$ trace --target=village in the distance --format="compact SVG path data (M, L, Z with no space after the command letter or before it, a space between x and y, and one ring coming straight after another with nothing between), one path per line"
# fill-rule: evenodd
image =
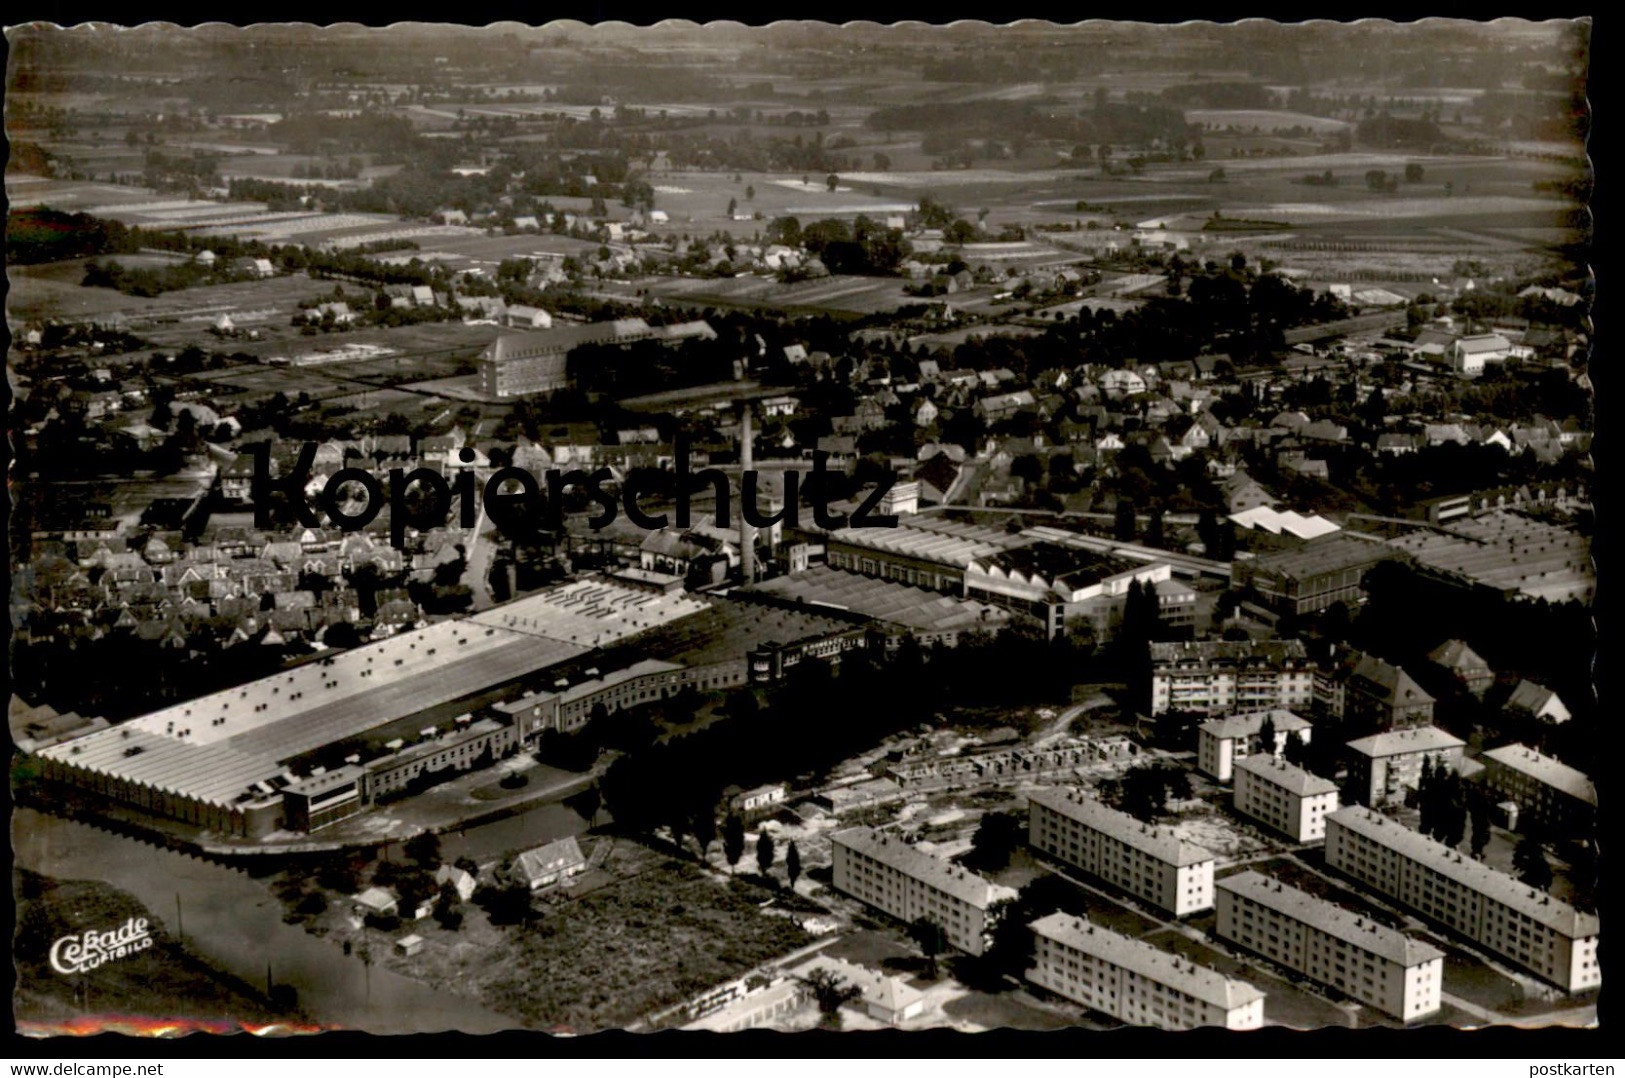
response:
M1592 1027L1599 993L1590 379L1588 21L1411 23L716 25L9 27L7 225L15 1018L19 1032L651 1030ZM494 500L537 510L497 522Z

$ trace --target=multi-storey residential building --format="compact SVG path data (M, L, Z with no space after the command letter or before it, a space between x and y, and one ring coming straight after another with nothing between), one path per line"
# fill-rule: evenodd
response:
M1599 986L1602 981L1596 953L1600 924L1596 914L1587 913L1364 807L1350 806L1328 816L1325 864L1451 929L1479 945L1572 993Z
M1347 680L1344 717L1348 722L1382 730L1390 730L1428 725L1432 721L1434 700L1404 669L1372 656L1360 654L1354 664Z
M1314 670L1302 642L1297 640L1255 641L1156 642L1151 644L1151 711L1154 716L1173 710L1217 715L1265 711L1279 708L1305 710L1312 703Z
M1237 944L1405 1022L1440 1010L1444 952L1379 923L1252 870L1216 882L1217 917L1215 931L1218 937Z
M1200 770L1222 782L1231 780L1234 762L1256 753L1278 756L1284 752L1288 738L1295 732L1305 744L1312 737L1312 725L1297 714L1282 709L1225 717L1207 721L1198 729L1198 766ZM1263 745L1260 739L1266 718L1273 725L1275 732L1270 745Z
M1418 787L1424 760L1429 759L1454 767L1460 762L1465 742L1436 727L1424 726L1419 728L1390 731L1355 740L1346 746L1351 788L1360 803L1374 807L1394 802L1403 803L1408 791Z
M1214 855L1201 847L1180 840L1171 828L1151 826L1078 791L1040 790L1029 797L1029 844L1036 849L1088 873L1179 917L1212 907Z
M1499 799L1512 801L1519 805L1524 818L1533 818L1538 824L1566 837L1585 837L1591 834L1596 822L1596 789L1590 778L1582 772L1525 745L1509 745L1485 752L1479 760L1484 766L1483 782Z
M1429 661L1449 673L1469 692L1475 697L1482 698L1495 683L1495 671L1464 641L1457 638L1445 641L1428 654Z
M833 880L836 889L909 924L926 917L941 927L949 944L974 956L982 953L986 945L988 907L1000 900L1017 897L1014 889L994 884L974 873L918 850L900 839L864 826L838 832L832 836Z
M1246 982L1231 980L1221 974L1145 942L1123 935L1059 911L1031 923L1035 938L1034 966L1026 974L1029 981L1096 1011L1133 1024L1177 1031L1211 1026L1234 1030L1258 1029L1262 1026L1264 993Z
M1316 671L1313 688L1315 709L1323 719L1348 724L1359 731L1396 729L1425 725L1432 721L1434 699L1404 670L1376 657L1357 650L1339 649L1338 653L1323 667Z
M1265 756L1255 756L1238 761L1235 766L1234 806L1238 812L1256 818L1300 843L1313 842L1325 838L1325 817L1338 808L1338 791L1335 783L1284 761Z

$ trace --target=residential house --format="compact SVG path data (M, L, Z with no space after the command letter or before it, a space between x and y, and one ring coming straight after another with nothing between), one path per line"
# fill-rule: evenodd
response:
M523 852L513 860L511 878L535 891L560 884L586 871L587 863L574 836L568 836L537 848Z

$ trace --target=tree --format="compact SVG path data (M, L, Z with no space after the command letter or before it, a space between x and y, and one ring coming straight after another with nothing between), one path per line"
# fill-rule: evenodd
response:
M1150 512L1149 519L1144 539L1144 545L1161 548L1165 545L1165 529L1163 508L1156 506Z
M786 852L785 865L790 887L793 891L801 872L801 859L797 845L792 839Z
M946 944L945 935L941 926L928 917L921 916L910 927L910 936L919 947L929 963L929 978L935 980L938 975L938 957L944 951Z
M762 830L759 834L756 849L756 858L760 872L764 875L768 874L774 862L775 856L775 846L771 835Z
M404 847L406 854L419 865L430 869L437 868L441 863L441 848L439 836L430 831L424 831L407 840Z
M717 830L715 814L710 806L701 806L694 811L690 824L698 845L701 859L705 858L710 846L717 839Z
M737 199L734 198L730 198L726 211L727 215L730 219L735 215L737 208Z
M1266 714L1260 727L1258 735L1259 751L1274 756L1277 731L1272 715Z
M731 869L735 867L743 855L745 844L745 833L742 819L737 814L730 814L725 820L723 828L723 845L725 857Z
M1482 858L1492 834L1492 829L1488 799L1483 796L1473 796L1469 802L1469 811L1471 822L1471 838L1470 851L1475 858Z
M1114 525L1114 538L1123 541L1132 541L1137 535L1137 524L1133 504L1123 499L1118 499Z
M1300 767L1305 767L1307 762L1307 746L1303 739L1301 731L1295 730L1288 734L1284 748L1284 757L1287 762Z
M756 193L753 185L747 185L745 192L745 197L747 201L753 201Z
M838 176L831 172L826 178L826 185L828 192L832 193L836 192L839 181Z
M972 850L964 859L966 864L983 871L997 871L1007 867L1014 852L1025 842L1027 828L1021 819L1010 813L984 813L972 840Z
M1550 887L1553 879L1550 866L1546 859L1543 845L1535 834L1525 834L1520 839L1514 851L1513 860L1513 868L1524 883L1539 890L1545 890Z
M1405 167L1404 174L1406 183L1419 183L1423 182L1425 171L1424 166L1418 163L1408 163Z
M821 968L815 970L806 978L821 1016L820 1023L833 1029L840 1026L839 1011L843 1005L861 994L861 989L855 985L848 985L844 978L826 969Z

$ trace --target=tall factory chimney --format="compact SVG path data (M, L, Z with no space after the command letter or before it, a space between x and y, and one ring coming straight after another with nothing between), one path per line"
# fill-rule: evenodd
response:
M753 583L755 570L754 530L745 516L741 499L739 528L742 582L747 585ZM753 451L752 404L749 400L742 402L740 435L741 443L741 496L744 490L744 475L749 473L753 466Z

